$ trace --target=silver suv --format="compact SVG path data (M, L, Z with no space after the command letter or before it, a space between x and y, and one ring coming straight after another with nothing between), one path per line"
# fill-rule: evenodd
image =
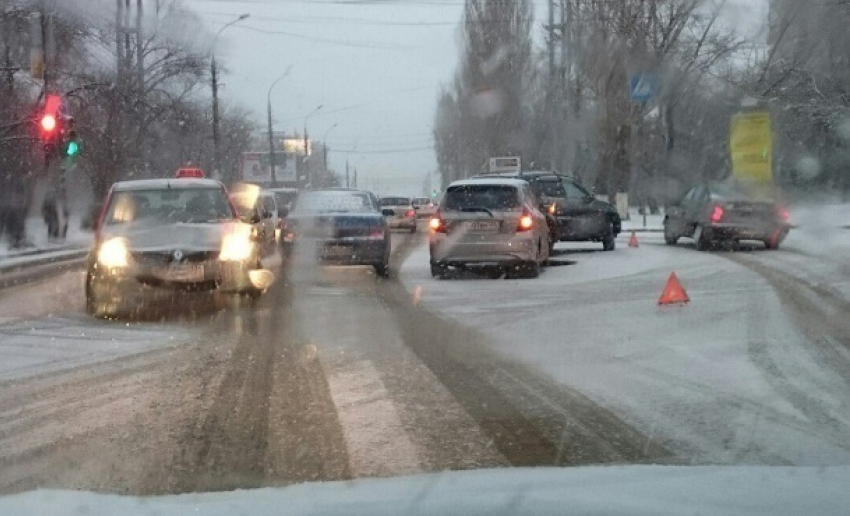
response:
M429 220L430 233L429 237L431 272L434 277L444 277L450 268L483 267L492 268L500 273L504 270L510 276L537 277L543 264L548 260L550 233L545 215L539 209L540 203L526 181L517 179L487 178L476 178L452 183L447 189L437 213Z

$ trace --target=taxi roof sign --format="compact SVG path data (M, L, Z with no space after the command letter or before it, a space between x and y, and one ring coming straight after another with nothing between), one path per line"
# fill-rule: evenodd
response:
M179 168L176 173L176 178L204 178L205 175L202 169L198 168Z

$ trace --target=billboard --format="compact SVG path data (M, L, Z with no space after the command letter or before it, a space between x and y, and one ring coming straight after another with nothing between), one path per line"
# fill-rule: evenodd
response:
M752 184L771 184L773 180L772 167L772 134L770 113L766 111L750 111L733 115L730 128L730 136L729 145L733 177Z
M243 153L241 166L242 170L241 176L243 181L254 183L271 183L271 168L268 152L247 152ZM275 168L275 175L278 182L296 182L295 165L295 156L290 154L276 153L275 156L277 160ZM285 155L285 162L283 159Z
M502 172L519 172L521 169L521 159L518 157L492 157L489 161L489 172L493 173Z
M282 147L287 154L294 154L305 155L305 142L303 138L285 138L281 140ZM312 141L308 139L306 143L306 154L311 156L313 150Z

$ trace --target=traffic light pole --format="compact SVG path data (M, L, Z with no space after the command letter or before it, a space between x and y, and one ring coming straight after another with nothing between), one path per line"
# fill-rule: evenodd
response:
M219 174L220 179L224 180L220 167L219 140L220 140L219 131L219 113L218 90L218 82L217 69L215 56L213 53L211 61L212 112L213 136L213 168L214 174Z

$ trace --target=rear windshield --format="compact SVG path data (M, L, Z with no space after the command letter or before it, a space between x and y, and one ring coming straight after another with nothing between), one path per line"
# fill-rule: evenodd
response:
M413 200L413 204L418 205L426 205L430 203L430 198L424 197L420 198L416 198Z
M303 193L297 197L294 207L295 212L306 213L359 213L376 212L377 208L374 204L370 195L364 192L334 191L317 191L311 192Z
M560 198L566 197L563 183L558 178L548 178L544 179L539 179L530 184L538 196Z
M411 204L411 200L409 198L395 197L385 197L380 199L380 206L407 206Z
M447 191L442 204L443 209L452 210L462 210L472 208L484 208L490 210L514 210L520 207L519 195L516 187L508 185L484 185L467 185L450 187Z
M216 222L234 218L234 213L222 188L180 188L174 189L140 190L116 192L112 195L104 221L105 225L129 224L134 223L150 225L158 225L178 223L203 223Z

